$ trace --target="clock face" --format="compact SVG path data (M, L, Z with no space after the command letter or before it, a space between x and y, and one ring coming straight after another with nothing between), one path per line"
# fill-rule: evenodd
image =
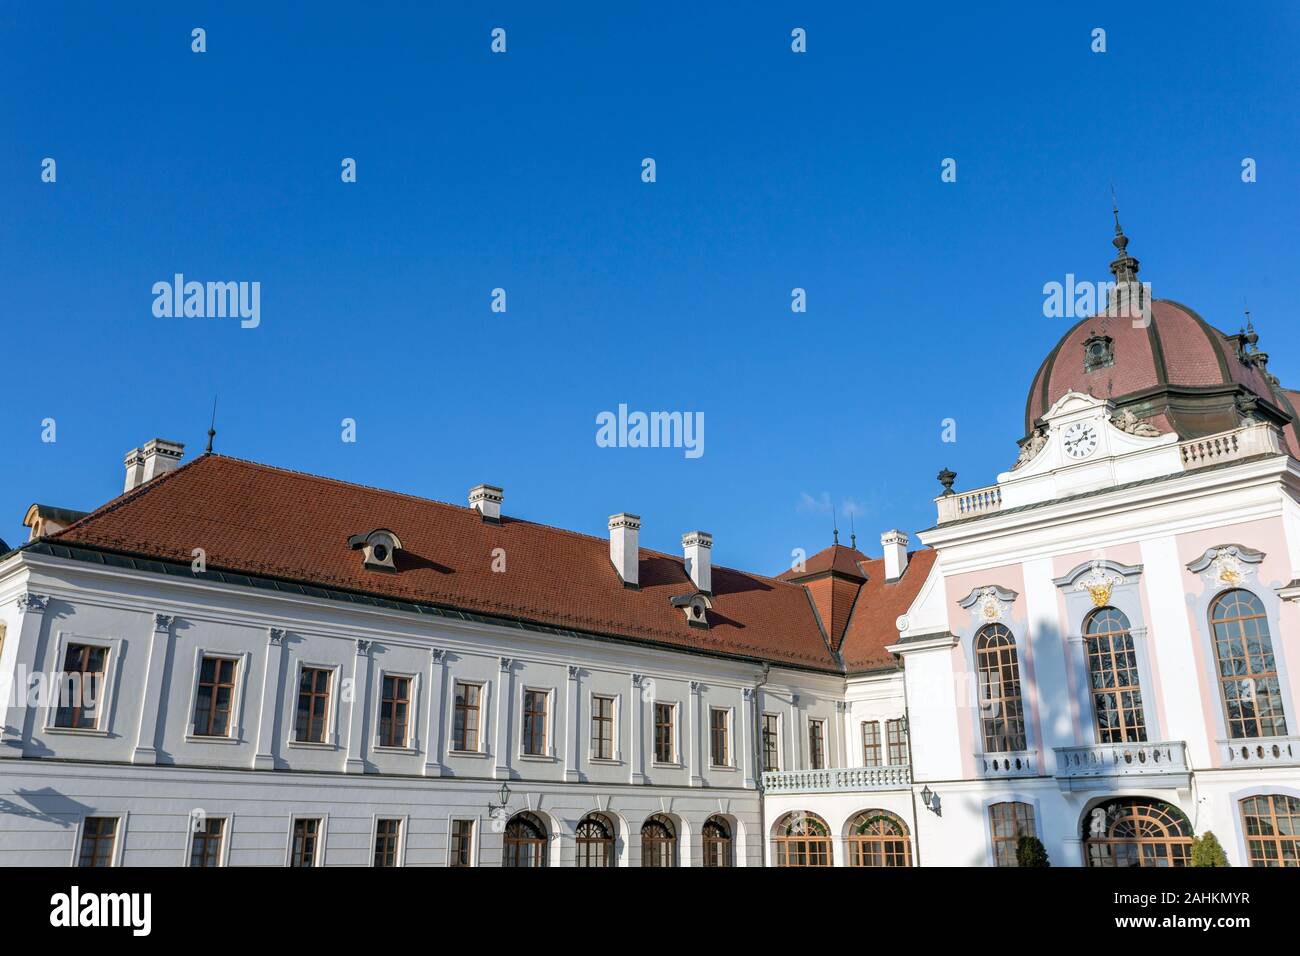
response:
M1098 435L1095 429L1089 422L1076 422L1067 428L1063 437L1063 445L1066 452L1070 457L1077 459L1083 459L1094 451L1098 443Z

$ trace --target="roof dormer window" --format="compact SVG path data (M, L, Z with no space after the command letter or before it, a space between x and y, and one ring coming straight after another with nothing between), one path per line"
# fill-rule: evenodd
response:
M712 607L712 601L708 594L701 590L691 594L675 596L670 599L672 606L680 608L684 612L688 624L694 627L709 628L707 613Z
M1108 336L1098 334L1094 332L1084 343L1085 354L1084 361L1084 372L1090 372L1113 365L1114 363L1113 339Z
M355 535L348 539L349 548L363 551L363 567L373 570L396 572L395 553L402 548L401 540L391 531L381 528L368 533Z

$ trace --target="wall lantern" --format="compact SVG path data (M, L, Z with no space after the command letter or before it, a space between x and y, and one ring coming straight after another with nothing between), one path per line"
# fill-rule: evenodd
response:
M921 797L923 802L926 807L937 815L941 815L941 801L939 795L931 790L928 785L921 791Z

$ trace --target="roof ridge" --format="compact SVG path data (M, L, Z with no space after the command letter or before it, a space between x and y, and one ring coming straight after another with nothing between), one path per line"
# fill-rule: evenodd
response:
M163 485L175 476L191 468L208 456L204 455L182 464L176 468L120 494L87 513L81 518L52 535L47 537L57 538L80 527L91 520L114 511Z
M207 459L220 460L267 471L291 475L345 488L359 489L447 509L456 514L465 515L467 508L452 503L409 493L337 478L214 452L200 455L169 472L113 499L61 531L55 537L73 529L90 519L117 509L176 475ZM502 515L510 521L592 542L608 542L605 538L511 515ZM756 572L724 565L714 565L712 569L738 573L761 581L788 586L798 585ZM683 556L642 547L641 554L673 560L684 565L685 560Z

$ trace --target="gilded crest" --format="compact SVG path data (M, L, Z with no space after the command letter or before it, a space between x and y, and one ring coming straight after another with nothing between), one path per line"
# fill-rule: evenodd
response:
M1107 572L1101 561L1094 561L1089 571L1075 583L1076 591L1087 591L1095 607L1101 607L1109 605L1113 588L1124 583L1124 578L1117 574Z

